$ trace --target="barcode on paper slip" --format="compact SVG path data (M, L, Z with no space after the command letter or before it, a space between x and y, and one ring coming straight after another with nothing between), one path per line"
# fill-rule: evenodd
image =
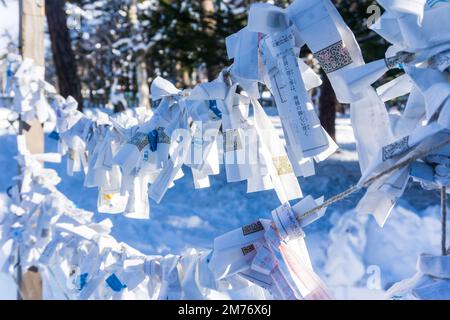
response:
M398 141L383 147L382 152L382 157L383 161L385 161L391 159L404 153L410 149L409 142L409 136L407 136Z
M243 235L245 236L264 230L264 228L261 222L259 221L250 224L243 227L242 226Z
M134 145L138 148L139 151L142 151L149 143L147 134L140 132L139 132L135 134L128 143Z

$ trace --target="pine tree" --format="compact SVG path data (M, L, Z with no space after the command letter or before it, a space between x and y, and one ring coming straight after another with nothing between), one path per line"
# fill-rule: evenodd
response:
M65 10L65 0L46 0L45 5L48 29L51 41L51 46L53 55L53 59L56 71L58 82L59 92L63 97L72 96L79 102L78 106L80 110L83 108L83 101L81 93L81 85L77 70L77 65L74 54L72 50L70 35L67 25L67 20Z

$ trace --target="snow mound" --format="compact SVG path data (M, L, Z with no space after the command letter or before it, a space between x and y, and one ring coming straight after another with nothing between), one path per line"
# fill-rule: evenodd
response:
M417 257L423 253L438 254L440 238L440 223L438 217L439 207L431 207L425 211L422 217L400 205L393 209L393 213L383 229L379 228L374 220L366 216L358 216L354 210L345 212L341 217L338 213L333 213L334 227L329 231L328 245L324 267L325 280L338 298L369 299L383 296L385 291L395 283L415 275Z

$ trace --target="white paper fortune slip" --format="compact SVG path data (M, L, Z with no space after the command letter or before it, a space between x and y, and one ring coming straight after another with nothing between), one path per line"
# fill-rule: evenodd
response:
M266 72L269 76L269 86L275 98L280 117L289 139L289 143L298 159L313 157L328 149L329 142L310 101L301 75L295 48L296 40L289 23L287 15L279 8L272 6L259 4L251 6L249 17L249 30L253 32L269 32L269 37L262 38L260 43L263 62ZM264 28L258 20L262 17L268 27Z

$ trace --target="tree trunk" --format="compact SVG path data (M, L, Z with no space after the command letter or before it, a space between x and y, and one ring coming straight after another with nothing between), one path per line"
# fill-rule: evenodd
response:
M336 111L339 104L331 84L326 74L321 70L323 83L321 89L319 101L319 118L321 123L324 128L333 139L336 140L336 132L335 127Z
M81 91L81 83L77 71L76 63L74 54L72 50L70 37L65 10L65 0L46 0L46 14L54 62L58 80L58 85L60 94L65 97L70 96L74 97L79 102L78 106L79 110L82 110L83 106Z
M138 91L138 106L140 107L144 107L148 109L151 108L150 101L150 90L148 82L147 64L146 64L145 60L141 58L138 62L136 67Z
M201 5L202 21L204 28L203 32L210 38L215 34L217 22L214 16L215 10L213 0L201 0ZM219 66L215 65L211 65L211 63L206 62L208 80L211 81L215 79L221 71Z
M206 33L209 35L213 32L215 28L216 22L213 17L215 11L214 4L212 0L201 0L201 2L202 18L207 27Z
M148 78L147 65L145 61L145 52L139 52L136 58L136 72L138 96L138 106L147 108L147 109L151 108L150 101L150 90L148 82ZM132 0L130 4L129 11L129 19L133 26L133 33L140 33L139 26L139 20L138 13L137 0Z

